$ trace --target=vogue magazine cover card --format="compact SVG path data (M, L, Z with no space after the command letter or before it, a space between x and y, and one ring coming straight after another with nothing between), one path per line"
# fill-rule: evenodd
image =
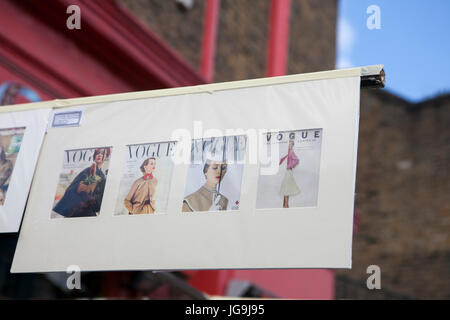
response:
M56 192L54 199L54 205L51 214L51 218L70 218L96 216L99 214L102 202L105 185L108 173L109 163L112 147L102 147L100 148L95 148L72 150L64 150L63 168L60 174Z
M163 142L159 143L155 143L131 145L126 146L125 158L123 175L120 184L115 213L117 215L134 215L164 213L166 212L168 201L173 168L174 164L172 158L173 152L176 142Z
M6 199L8 189L11 178L18 154L19 153L22 141L24 135L25 127L20 127L18 128L14 128L0 129L0 206L3 206Z
M182 208L182 212L201 212L216 211L239 210L243 168L245 159L246 141L246 136L241 135L239 136L227 136L192 140L191 151L191 163L188 170L185 192Z
M310 130L282 131L278 132L268 132L263 134L262 152L268 155L275 154L276 158L270 160L275 162L276 166L272 166L277 170L268 170L268 164L261 164L258 181L256 209L276 208L313 207L317 205L318 188L320 164L322 133L322 129L312 129Z

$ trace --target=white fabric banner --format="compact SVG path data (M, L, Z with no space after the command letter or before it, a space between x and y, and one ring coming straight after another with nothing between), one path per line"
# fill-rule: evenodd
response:
M35 175L11 272L30 272L65 271L69 265L78 265L82 271L117 270L145 270L288 268L351 268L351 256L359 107L360 76L355 75L321 80L280 83L268 79L265 84L206 92L193 92L170 96L116 101L84 106L83 123L78 127L54 127L49 129Z
M7 233L18 232L27 199L35 168L51 111L49 108L42 110L7 113L0 113L0 233Z

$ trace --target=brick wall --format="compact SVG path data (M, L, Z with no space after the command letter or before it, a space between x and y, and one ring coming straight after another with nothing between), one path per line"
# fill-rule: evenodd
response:
M253 1L239 0L222 0L220 9L216 57L215 82L238 80L264 77L266 72L266 58L270 0L257 0ZM321 1L311 0L291 0L290 41L287 72L291 74L333 69L335 60L335 32L337 4L336 0ZM117 0L117 2L131 12L140 20L198 70L200 65L204 7L205 1L194 0L194 5L192 9L185 11L179 9L174 0Z
M450 95L438 97L419 104L411 104L382 90L368 90L361 93L361 112L356 191L356 205L360 210L359 229L354 237L353 254L353 269L348 271L337 271L336 298L392 298L405 297L417 299L439 298L450 299L450 239L448 235L450 228L450 178L449 174L450 154ZM382 291L369 291L366 287L366 267L373 264L381 267Z
M194 1L195 5L191 10L181 10L176 4L176 0L116 0L116 2L134 15L139 20L161 39L185 59L189 63L196 68L200 63L201 41L202 37L204 1Z

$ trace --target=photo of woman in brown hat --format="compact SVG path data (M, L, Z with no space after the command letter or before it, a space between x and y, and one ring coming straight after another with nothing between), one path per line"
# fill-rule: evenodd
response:
M158 181L153 175L156 165L156 158L152 157L145 160L140 167L142 173L142 177L134 181L129 191L127 196L124 201L124 205L128 210L130 215L137 214L150 214L155 213L156 210L154 198Z

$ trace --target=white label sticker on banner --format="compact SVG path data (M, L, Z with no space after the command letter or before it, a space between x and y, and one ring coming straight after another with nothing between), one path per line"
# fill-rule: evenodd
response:
M54 112L52 124L52 127L67 127L80 126L83 114L83 110L72 110L70 111L60 111Z

